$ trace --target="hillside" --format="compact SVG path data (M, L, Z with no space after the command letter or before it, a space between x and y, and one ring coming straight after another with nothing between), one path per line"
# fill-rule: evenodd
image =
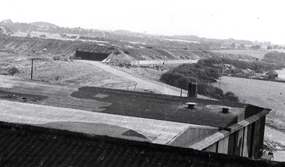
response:
M30 24L32 25L42 27L48 27L56 28L60 27L56 25L51 23L45 22L34 22Z
M110 54L116 50L123 50L127 54L132 57L133 60L197 60L203 58L209 58L222 57L220 56L236 59L241 57L238 55L222 55L203 50L194 50L172 49L146 48L133 48L121 49L120 47L116 47L99 45L93 42L86 42L70 40L49 39L39 38L17 37L12 37L4 36L0 38L0 49L3 51L10 51L18 53L19 52L24 53L30 55L37 55L49 53L54 54L69 55L73 53L77 50L94 53L105 53ZM250 56L245 56L241 58L246 60L250 60L253 58Z
M0 35L8 35L8 36L14 33L9 29L3 26L0 26Z

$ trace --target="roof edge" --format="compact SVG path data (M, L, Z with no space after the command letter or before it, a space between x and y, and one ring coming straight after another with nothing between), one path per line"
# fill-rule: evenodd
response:
M270 112L270 110L269 109L265 109L263 110L257 114L250 117L237 123L226 128L228 130L222 130L196 143L189 147L198 150L202 150L208 147L221 139L226 137L235 132L239 130L256 121Z
M0 128L10 129L12 131L23 130L23 136L25 133L25 131L30 131L42 133L46 133L63 136L72 137L76 140L85 140L90 142L95 141L99 141L103 143L105 142L111 144L116 144L123 145L127 147L134 147L142 150L139 154L148 154L143 150L150 150L148 151L154 150L158 152L168 152L175 155L174 156L198 157L199 159L203 159L211 161L217 161L226 162L230 161L235 164L252 164L259 166L259 165L264 166L284 166L285 162L278 162L263 160L254 160L244 157L209 152L205 152L188 148L184 148L166 145L154 144L152 143L135 141L124 139L114 138L106 136L102 136L92 135L94 136L84 134L71 132L63 130L52 129L33 126L25 124L18 124L3 122L0 121ZM188 158L184 160L189 160Z

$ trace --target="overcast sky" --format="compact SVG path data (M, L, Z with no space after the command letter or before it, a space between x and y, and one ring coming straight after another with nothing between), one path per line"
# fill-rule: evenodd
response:
M202 37L225 39L226 38L242 39L264 41L269 41L279 44L285 44L285 23L285 1L278 1L250 0L246 1L238 0L176 0L76 0L7 0L1 2L0 16L0 20L7 19L12 19L13 22L27 22L44 21L56 24L65 27L77 27L110 30L122 29L151 34L174 35L196 35Z

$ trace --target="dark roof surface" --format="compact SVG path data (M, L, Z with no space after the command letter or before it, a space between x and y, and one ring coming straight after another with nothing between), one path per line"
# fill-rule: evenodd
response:
M220 166L229 166L233 167L246 166L254 166L258 167L267 166L284 166L285 163L272 162L268 161L256 161L241 157L235 156L230 156L222 154L202 152L190 149L160 145L114 138L98 136L89 136L82 134L59 130L43 128L27 125L12 124L0 122L0 166L49 166L89 166L111 166L125 167L132 166L167 166L171 167L176 166Z
M143 92L139 92L124 90L112 89L93 87L83 87L79 88L70 86L56 85L33 81L33 82L27 80L26 81L16 81L22 83L12 88L0 88L0 99L2 99L37 104L59 107L78 109L95 112L107 113L120 115L169 121L191 124L201 125L224 128L237 122L239 112L231 112L237 108L243 110L249 106L245 104L235 103L231 103L224 101L219 101L173 96ZM209 105L222 106L227 106L232 108L228 114L223 114L219 108L209 108ZM187 102L193 102L198 104L194 109L188 109L186 103Z
M70 96L83 99L89 99L101 102L106 102L111 104L108 106L103 106L100 108L105 110L96 111L98 112L107 113L121 115L162 120L185 123L210 126L223 128L233 124L237 122L238 113L232 114L234 113L223 114L221 109L211 109L205 106L210 105L216 105L227 106L235 108L245 108L246 104L232 103L227 102L210 100L194 99L190 99L185 97L181 97L146 93L141 93L137 92L113 89L109 89L93 87L82 87L77 91L73 92ZM197 103L196 109L189 109L185 102L189 102L189 101Z

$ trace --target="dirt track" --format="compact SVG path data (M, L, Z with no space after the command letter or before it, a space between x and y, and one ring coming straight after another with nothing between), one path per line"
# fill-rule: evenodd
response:
M153 81L142 79L140 78L127 73L116 69L111 67L111 66L101 63L102 62L90 61L80 60L80 62L88 63L98 67L110 73L129 80L138 84L134 85L133 85L129 88L135 90L148 90L152 91L156 93L166 94L171 95L180 96L180 89L161 83L160 83ZM187 96L187 92L183 91L183 96Z

